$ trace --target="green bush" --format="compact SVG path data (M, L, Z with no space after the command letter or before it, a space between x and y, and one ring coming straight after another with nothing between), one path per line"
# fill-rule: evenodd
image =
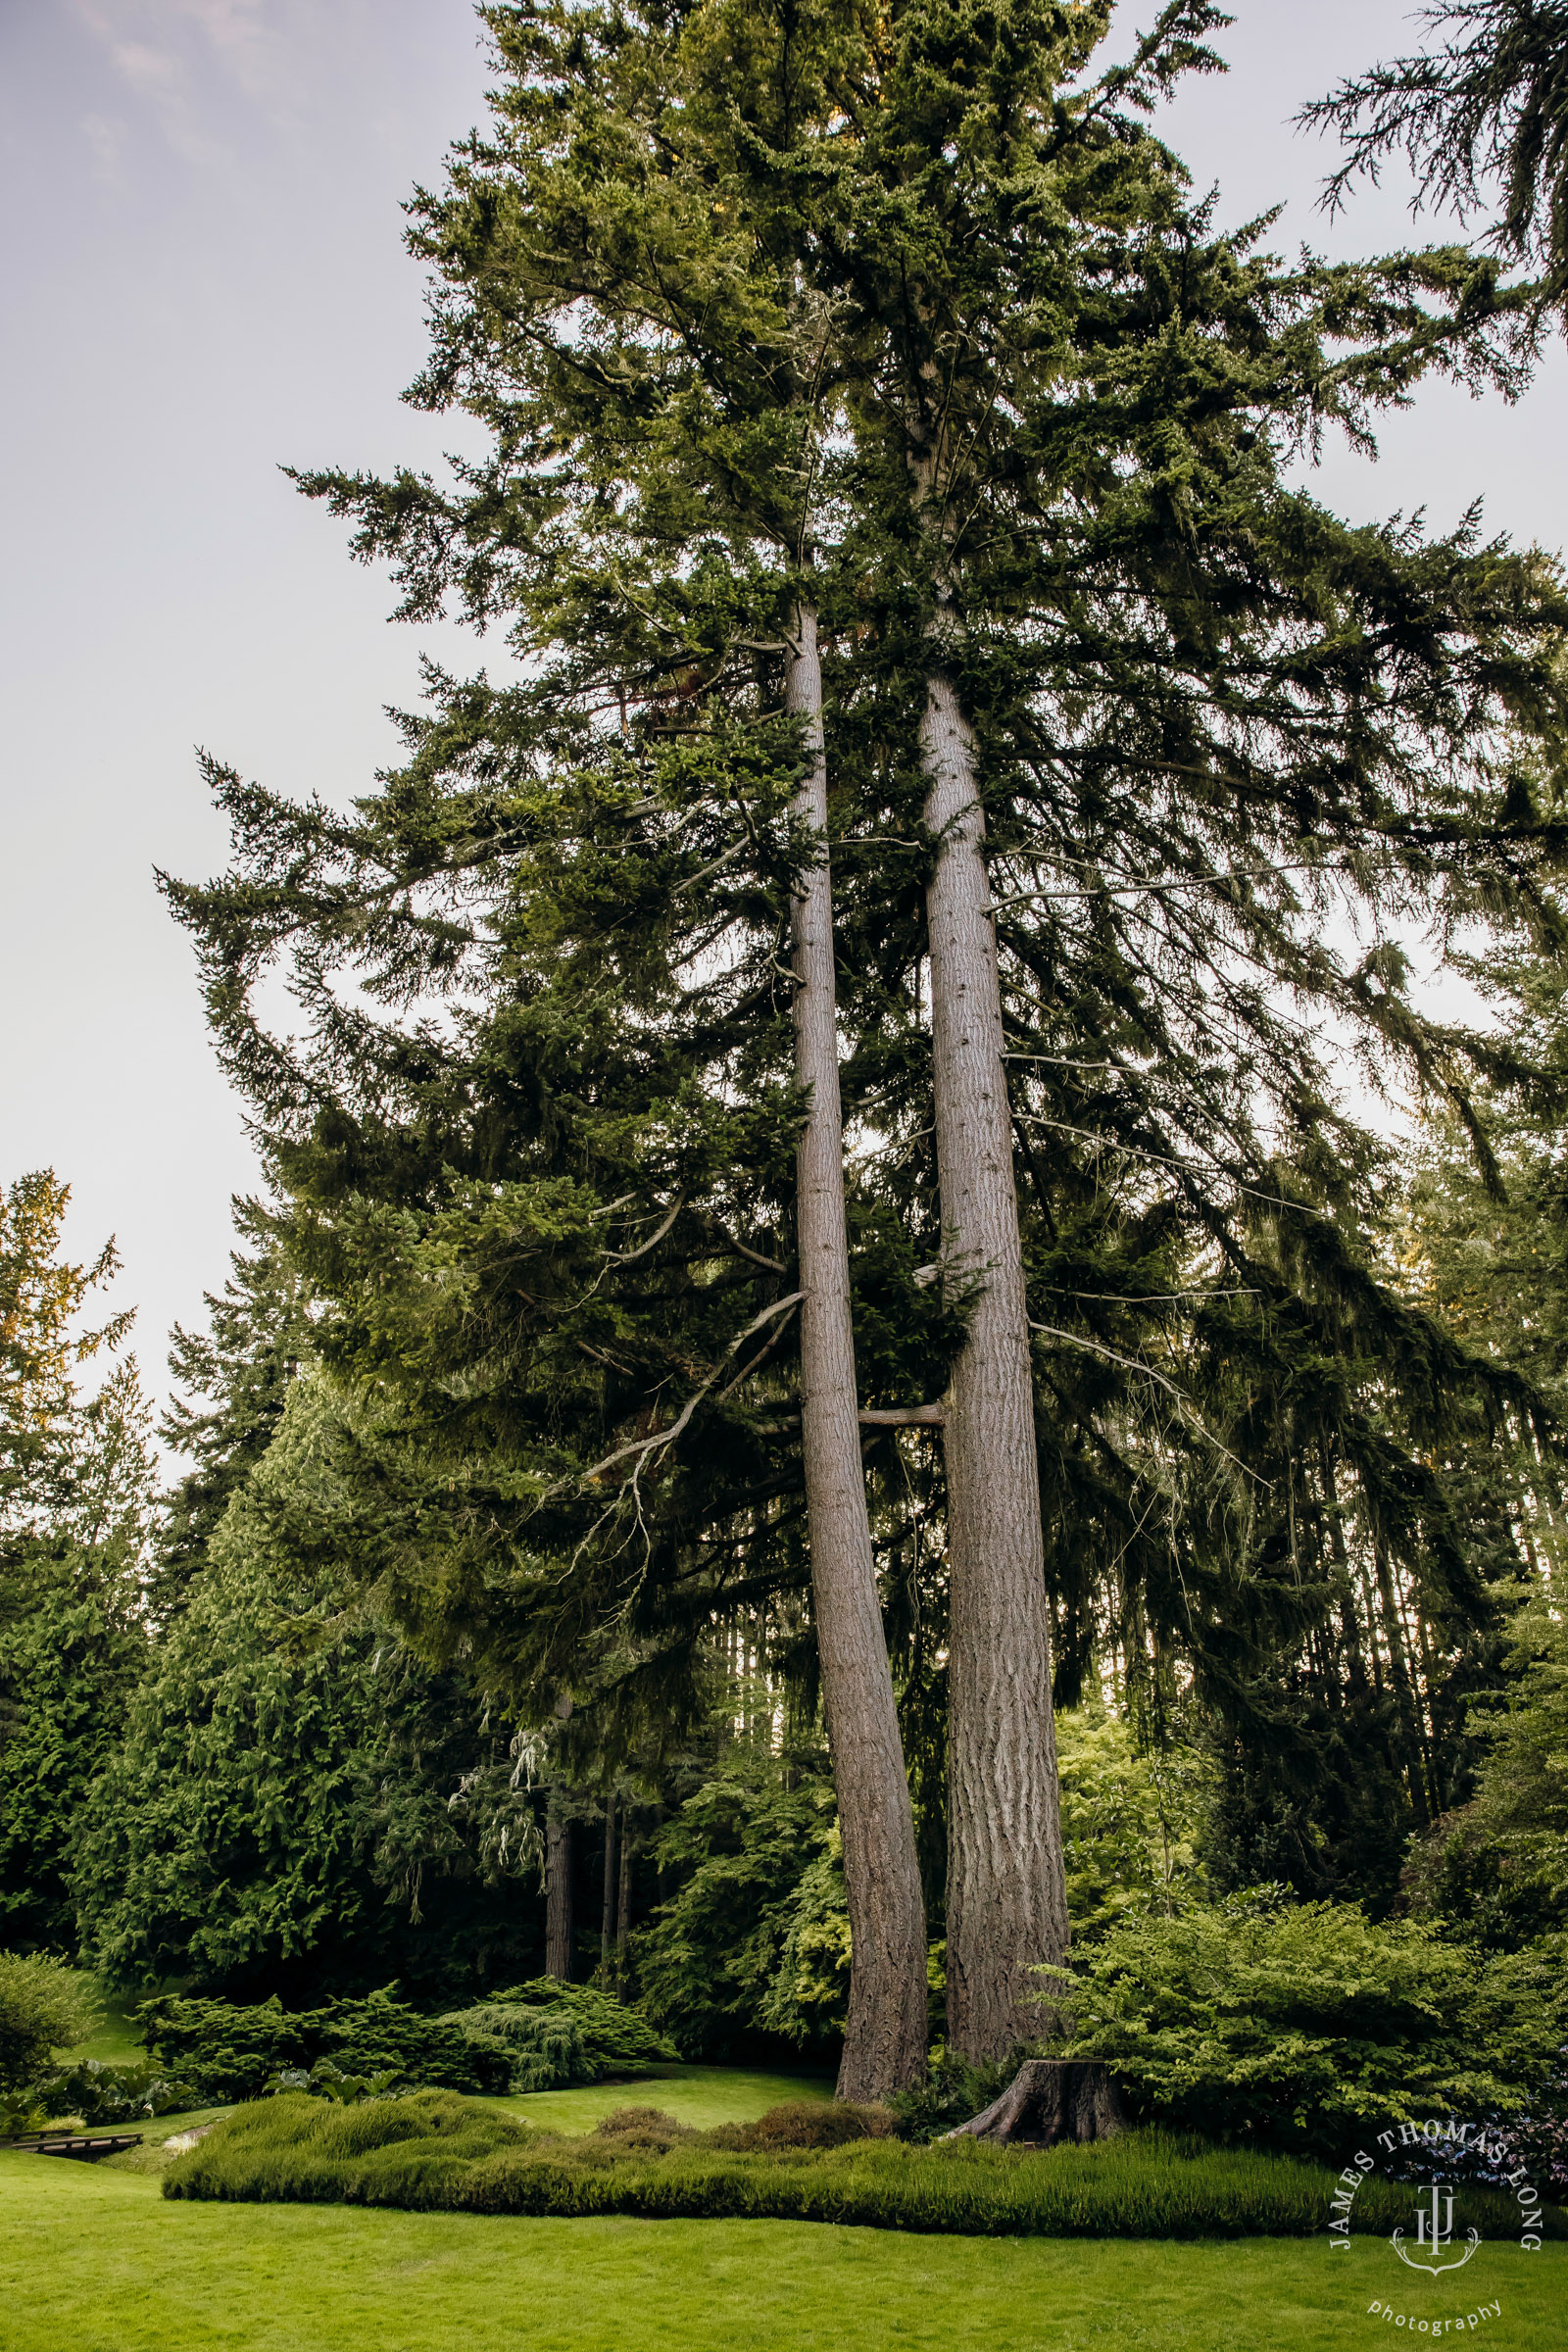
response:
M214 2103L257 2098L273 2076L294 2071L308 2074L318 2060L327 2060L342 2074L368 2079L384 2077L397 2085L427 2085L489 2094L511 2088L511 2062L494 2043L474 2040L452 2023L425 2017L382 1991L361 1999L339 2001L311 2012L285 2013L276 2000L250 2008L216 2000L163 1996L144 2004L137 2014L145 2026L149 2049L161 2065L190 2084L201 2101Z
M89 2059L46 2077L39 2085L39 2094L50 2118L76 2116L88 2127L126 2123L196 2106L199 2102L191 2086L172 2078L150 2064L120 2066Z
M0 2092L0 2141L10 2140L39 2131L49 2120L47 2109L35 2092L29 2089L18 2092Z
M1439 1941L1422 1926L1373 1924L1356 1906L1317 1903L1288 1907L1239 1897L1220 1907L1127 1923L1073 1958L1070 2003L1076 2030L1070 2054L1103 2059L1127 2088L1140 2114L1212 2138L1257 2142L1340 2161L1368 2126L1438 2116L1505 2117L1524 2111L1548 2082L1568 2029L1568 1993L1560 1952L1546 1948L1492 1958Z
M677 2050L634 2010L595 1986L571 1984L545 1976L511 1988L441 2020L474 2042L503 2054L511 2067L511 2088L517 2093L564 2088L602 2080L638 2077L679 2059Z
M891 2135L895 2119L888 2108L823 2100L794 2100L777 2105L753 2122L716 2127L702 2136L708 2146L740 2152L779 2152L785 2150L827 2150Z
M783 1787L778 1760L743 1753L732 1757L684 1802L658 1838L658 1859L675 1878L676 1891L633 1941L644 2009L691 2056L721 2056L760 2028L785 2034L802 2048L841 2025L847 1986L847 1921L831 1779L808 1768Z
M84 1979L62 1962L51 1958L0 1952L0 2091L24 2090L48 2069L54 2047L71 2045L85 2040L98 2022L99 2012Z
M1336 2180L1326 2171L1249 2150L1215 2150L1152 2129L1085 2147L1027 2154L965 2141L917 2149L862 2125L849 2144L820 2148L788 2144L800 2126L760 2119L739 2149L724 2132L693 2132L652 2110L625 2110L578 2140L533 2132L503 2112L440 2092L342 2109L293 2096L240 2109L165 2175L166 2196L245 2201L342 2202L418 2210L559 2216L623 2214L657 2218L783 2218L954 2234L1186 2237L1313 2234L1324 2230ZM1383 2235L1409 2220L1409 2191L1372 2177L1358 2190L1354 2226ZM1517 2231L1516 2209L1503 2199L1475 2200L1487 2235ZM1555 2237L1568 2232L1554 2209L1544 2226Z

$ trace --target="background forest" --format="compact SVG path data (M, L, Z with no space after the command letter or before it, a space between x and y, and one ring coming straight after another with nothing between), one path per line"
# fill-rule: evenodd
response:
M933 10L725 8L489 10L495 112L410 213L432 281L430 358L409 400L481 428L487 452L451 475L303 474L419 614L441 608L506 633L512 682L431 673L397 765L344 815L208 769L235 846L225 875L164 888L197 944L217 1052L256 1123L270 1189L237 1206L233 1268L204 1333L175 1333L177 1485L163 1488L123 1324L82 1331L112 1259L66 1261L62 1175L18 1174L0 1228L0 1943L77 1958L116 1987L316 2013L388 1989L428 2017L541 1979L614 1993L686 2057L810 2059L945 2115L1053 2019L1065 1981L1082 2048L1131 2064L1153 2113L1329 2147L1338 2119L1426 2088L1501 2113L1559 2111L1568 1888L1568 1642L1560 1600L1568 1281L1564 586L1555 559L1403 519L1352 529L1300 488L1294 461L1325 432L1363 438L1426 378L1519 385L1561 290L1454 244L1331 267L1220 232L1146 122L1153 96L1207 60L1213 11L1177 4L1116 64L1094 7L1006 11L1006 39ZM823 1252L837 1252L854 1509L828 1517ZM1258 2052L1321 2034L1342 2053L1306 2098L1259 2073ZM983 1853L1004 1794L1040 1856L1028 1900Z

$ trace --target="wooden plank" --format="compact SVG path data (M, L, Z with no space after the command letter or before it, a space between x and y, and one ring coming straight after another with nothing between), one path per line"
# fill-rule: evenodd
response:
M142 2132L111 2133L49 2132L25 2135L0 2143L0 2147L13 2152L30 2152L82 2158L119 2152L141 2144L144 2136Z

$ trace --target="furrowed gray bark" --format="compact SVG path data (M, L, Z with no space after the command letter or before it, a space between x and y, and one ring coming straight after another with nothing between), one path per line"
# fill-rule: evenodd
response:
M860 1446L847 1241L830 863L827 849L827 781L815 612L799 607L794 614L785 705L805 720L809 762L796 802L796 815L821 842L820 856L803 875L792 914L797 1076L810 1097L797 1161L803 1443L813 1597L826 1717L838 1797L852 1938L851 1990L838 2096L858 2102L879 2099L922 2075L926 2056L926 1958L924 1917L910 1803L871 1547Z
M999 968L972 733L952 681L939 671L928 678L920 740L927 782L925 823L939 845L927 893L936 1141L941 1206L951 1265L983 1283L946 1401L950 1627L948 1975L948 2045L969 2061L992 2061L1043 2030L1037 1965L1062 1961L1068 1941L1052 1695L1052 1644L1045 1580L1029 1336L1004 1063Z

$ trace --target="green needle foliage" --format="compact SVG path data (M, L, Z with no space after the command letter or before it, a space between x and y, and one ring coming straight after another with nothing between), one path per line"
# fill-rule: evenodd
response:
M544 1977L498 1992L466 2009L450 2013L443 2022L456 2026L470 2039L493 2047L511 2062L513 2091L531 2093L570 2087L607 2079L633 2079L666 2067L680 2055L672 2043L650 2027L644 2017L593 1984L577 1985Z
M0 1935L24 1947L69 1947L74 1925L69 1888L74 1840L87 1788L112 1752L125 1700L145 1667L148 1649L145 1615L154 1509L150 1418L132 1358L109 1372L95 1396L81 1394L74 1369L122 1340L132 1318L122 1313L95 1331L74 1328L93 1290L117 1270L112 1242L90 1267L65 1261L59 1249L70 1190L47 1169L20 1179L0 1199Z
M782 715L781 622L808 588L825 629L861 1385L869 1405L938 1397L973 1295L947 1273L932 1143L922 903L932 861L917 724L933 670L952 678L973 732L987 824L1036 1368L1037 1438L1062 1698L1075 1700L1107 1650L1150 1737L1167 1728L1180 1686L1218 1733L1227 1875L1392 1892L1402 1839L1454 1796L1431 1693L1465 1688L1518 1552L1506 1525L1467 1526L1451 1465L1544 1416L1526 1380L1456 1337L1387 1278L1389 1157L1346 1106L1345 1068L1448 1104L1489 1170L1475 1092L1532 1083L1518 1050L1422 1011L1405 943L1479 919L1553 942L1567 601L1550 563L1460 531L1345 524L1298 485L1297 466L1332 430L1359 444L1431 374L1513 391L1530 363L1533 294L1458 246L1338 266L1272 259L1262 223L1225 234L1144 117L1182 74L1206 70L1213 10L1176 0L1123 65L1102 66L1100 7L895 8L492 9L494 115L414 206L413 243L435 272L431 359L411 397L478 421L489 446L450 479L307 474L397 574L406 611L503 624L521 673L507 684L432 675L399 768L343 816L213 774L236 847L227 877L169 892L199 943L219 1050L259 1115L332 1391L337 1499L315 1522L396 1624L552 1734L564 1766L663 1752L700 1704L698 1659L715 1620L765 1620L771 1659L810 1691L792 1330L787 930L799 736ZM941 1881L943 1486L934 1439L885 1431L869 1442L878 1544L933 1881ZM302 1046L267 1034L254 992L281 970L308 1011Z
M311 1379L296 1383L278 1438L228 1507L138 1689L74 1826L73 1884L78 1934L97 1966L127 1985L173 1975L241 1992L372 1983L394 1972L426 1990L457 1989L538 1949L528 1887L537 1876L539 1841L532 1799L507 1732L491 1725L472 1687L416 1664L388 1626L357 1605L332 1509L344 1483L332 1450L338 1423Z
M1550 298L1559 299L1568 285L1568 11L1555 0L1438 0L1420 13L1434 45L1377 65L1302 110L1301 122L1340 132L1345 157L1327 184L1326 203L1337 210L1359 176L1377 182L1384 162L1401 153L1415 174L1422 199L1454 209L1461 218L1491 211L1500 191L1503 203L1491 228L1492 241L1504 253L1542 267Z
M1170 1919L1127 1923L1073 1963L1074 2052L1102 2059L1128 2086L1139 2114L1215 2138L1250 2140L1334 2161L1375 2126L1448 2114L1470 2117L1527 2114L1553 2081L1564 2029L1560 1947L1485 1961L1409 1923L1377 1927L1350 1905L1275 1906L1264 1894Z

